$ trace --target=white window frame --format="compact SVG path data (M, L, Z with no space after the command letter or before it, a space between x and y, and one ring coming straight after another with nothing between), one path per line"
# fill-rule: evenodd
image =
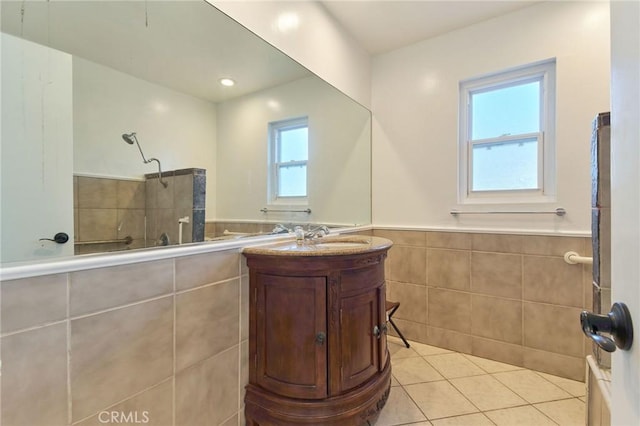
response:
M467 80L460 81L459 158L459 186L458 200L460 204L498 204L556 202L555 95L555 58ZM540 116L540 132L514 135L507 135L490 139L470 140L472 119L471 98L472 94L523 84L530 81L541 81ZM517 189L472 191L473 146L505 142L534 137L538 140L538 184L536 189Z
M304 127L309 128L308 116L277 121L269 123L269 158L268 199L270 204L287 204L304 205L308 204L308 160L290 161L282 163L277 161L280 147L280 134L282 131L291 130ZM305 196L285 196L279 195L279 172L282 167L296 165L305 166L307 174ZM309 144L309 139L306 143ZM307 146L308 151L310 146Z

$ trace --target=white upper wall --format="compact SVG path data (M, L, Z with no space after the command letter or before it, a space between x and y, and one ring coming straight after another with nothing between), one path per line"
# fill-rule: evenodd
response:
M609 111L609 4L590 2L546 2L378 56L373 59L372 87L373 131L373 222L376 226L559 233L590 233L590 144L592 120L598 112ZM550 210L560 205L568 211L564 219L553 215L480 215L452 217L449 212L457 207L458 85L460 80L554 57L557 59L557 203L517 207Z
M302 79L218 104L218 191L216 219L220 221L235 220L259 221L266 220L351 225L370 224L370 146L371 120L368 111L314 76ZM308 204L302 205L269 204L267 193L268 167L268 123L299 117L308 117L309 159L307 173ZM271 209L312 209L312 214L270 213L266 215L259 210L267 206Z
M206 211L215 212L216 188L216 104L184 94L78 57L73 58L74 99L74 153L73 170L75 174L90 175L101 177L144 179L145 174L158 172L157 163L144 164L137 147L126 144L120 136L124 133L135 132L146 158L156 158L161 162L163 171L190 168L201 168L207 170L206 199Z
M307 1L253 1L207 0L207 1L292 58L343 92L368 108L371 106L371 71L370 56L357 42L353 37L338 24L320 4Z

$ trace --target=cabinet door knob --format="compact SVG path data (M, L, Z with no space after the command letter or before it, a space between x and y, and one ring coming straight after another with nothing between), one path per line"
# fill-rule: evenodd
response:
M317 333L315 341L316 341L316 344L321 345L323 345L326 340L326 336L324 332L321 332Z
M373 334L376 338L380 339L381 335L380 328L376 325L373 329Z

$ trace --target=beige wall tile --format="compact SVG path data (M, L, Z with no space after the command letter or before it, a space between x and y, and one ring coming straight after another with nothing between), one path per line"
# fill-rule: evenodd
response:
M426 248L403 246L394 246L390 249L387 265L389 268L389 278L394 281L398 281L416 284L426 284Z
M548 236L527 235L522 237L523 245L522 253L526 254L546 256L554 256L563 257L566 252L570 251L574 251L578 253L582 256L588 256L585 249L587 239L582 237Z
M156 186L157 207L161 209L174 209L174 198L175 184L173 176L163 176L163 180L168 184L166 188L161 184L158 183L157 188Z
M112 240L117 237L117 209L86 209L80 208L78 211L78 241Z
M67 308L67 273L6 281L0 282L1 290L0 299L1 303L0 316L1 332L4 333L65 319Z
M118 180L114 179L97 178L78 176L78 207L81 209L115 209L117 206L117 190Z
M524 366L523 346L505 343L474 336L472 339L472 349L471 353L476 356L498 361L517 366Z
M524 302L524 345L527 347L570 356L580 357L584 356L583 334L580 327L579 319L580 309L563 307L529 302Z
M238 398L239 346L230 349L180 372L176 377L176 426L209 425L216 425L226 420L239 410Z
M425 324L416 322L399 319L394 318L394 322L406 339L419 342L426 343L427 339L427 327ZM396 334L391 325L389 323L388 330L389 335L396 336Z
M70 273L70 310L71 316L75 316L112 308L170 293L173 291L173 260L162 260L157 261L74 272Z
M136 239L144 238L145 234L145 219L146 211L143 209L119 209L117 212L117 238L122 239L130 236L131 238Z
M582 307L583 301L583 289L582 268L577 265L568 264L561 258L553 257L523 256L523 290L524 300L576 307Z
M173 379L168 379L160 384L118 404L114 405L83 421L75 425L80 426L100 426L105 424L136 425L144 424L150 426L167 426L172 424L173 420ZM122 421L131 419L134 421Z
M241 295L240 318L240 339L244 340L248 339L249 335L249 305L250 301L249 276L247 275L242 275L240 283Z
M117 208L122 209L145 209L146 205L145 192L146 194L146 186L144 181L117 180Z
M216 252L178 258L175 259L176 289L183 290L221 281L239 276L241 255L237 250L227 250L229 251Z
M471 288L474 293L479 293L516 299L520 299L522 294L522 259L521 255L489 253L483 253L473 252L471 259Z
M467 333L471 332L471 294L457 291L440 289L428 287L428 324L431 326Z
M1 390L2 401L1 424L8 426L64 425L68 423L67 406L67 323L62 323L3 337L0 342L2 365Z
M235 426L239 425L239 420L237 412L236 414L231 417L228 419L223 423L221 423L221 426Z
M146 179L145 184L145 204L147 210L154 209L158 209L158 188L161 186L157 179Z
M186 175L179 175L174 177L174 208L182 208L193 209L193 182L194 178L192 174Z
M393 316L393 319L403 319L415 322L427 324L427 289L425 286L399 282L389 282L387 299L392 301L399 302L400 306Z
M515 344L522 344L522 302L518 300L506 299L480 295L473 295L471 303L471 335L489 338Z
M589 390L587 396L587 402L586 406L587 412L587 419L586 426L602 426L602 417L603 405L604 403L601 391L596 379L591 369L589 367L589 375L588 382Z
M157 220L156 224L157 228L156 239L163 233L167 234L169 237L169 245L177 244L178 240L178 215L175 209L169 208L158 208L157 211Z
M75 210L76 209L78 208L78 181L79 177L74 175L73 178L73 196L74 202L73 206Z
M240 314L239 310L240 296L240 279L228 281L176 295L176 369L179 371L195 363L215 355L239 343Z
M427 249L427 282L429 286L441 287L468 291L470 288L470 267L471 251L432 249Z
M171 376L173 369L173 297L169 297L71 321L71 387L73 422L77 421L147 388Z
M441 328L432 327L428 326L427 329L428 335L428 339L425 343L435 346L464 353L471 353L472 349L472 336Z
M239 399L238 403L241 408L244 404L244 400L246 391L245 387L249 382L249 340L243 340L240 345L240 386Z
M457 232L427 232L427 247L464 250L471 250L472 246L472 234Z
M425 247L426 243L426 233L422 231L414 231L392 230L375 229L373 235L389 239L396 245L407 245L412 246Z
M505 234L472 234L472 249L475 251L491 252L510 253L521 253L523 245L523 236L519 235Z
M576 357L563 355L546 351L524 348L524 367L534 370L551 374L573 380L584 381L585 365L586 361L584 357Z

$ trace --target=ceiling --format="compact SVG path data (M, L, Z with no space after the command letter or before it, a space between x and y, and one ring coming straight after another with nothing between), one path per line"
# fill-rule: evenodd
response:
M415 1L387 0L324 0L319 1L337 21L372 55L379 54L448 32L538 3L540 1L517 1L513 0L491 1L478 0L466 1L435 1L431 0Z
M3 32L54 48L142 79L212 102L219 102L309 76L310 72L204 1L16 1L0 0L1 28ZM232 88L222 87L217 81L224 77L233 77L238 84Z

